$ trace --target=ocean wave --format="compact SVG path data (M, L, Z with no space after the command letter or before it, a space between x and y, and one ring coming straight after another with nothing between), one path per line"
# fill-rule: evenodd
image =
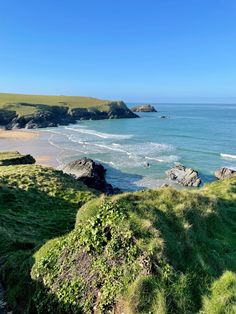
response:
M69 127L65 127L65 129L81 133L87 135L95 136L100 138L107 139L129 139L133 137L133 135L118 134L106 133L96 131L91 129L73 128Z
M224 154L222 153L220 154L222 158L227 159L231 159L236 160L236 155L230 154Z
M51 135L48 139L49 144L59 149L63 149L64 148L54 143L52 140L55 134L51 134Z
M156 157L151 157L145 156L145 159L156 161L163 163L170 163L179 161L180 157L179 159L179 156L173 155L169 155L171 156L162 156L155 158Z

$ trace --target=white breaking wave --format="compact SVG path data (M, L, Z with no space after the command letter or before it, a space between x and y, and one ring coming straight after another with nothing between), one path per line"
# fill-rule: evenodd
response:
M49 144L59 149L63 149L64 148L56 144L52 141L53 136L54 138L54 133L53 135L52 133L48 140Z
M179 157L175 155L171 155L169 156L161 156L157 158L145 156L145 159L156 161L160 162L161 163L168 163L177 162L179 159Z
M77 132L84 134L86 134L98 137L105 139L129 139L133 137L133 135L114 134L108 133L104 133L96 131L91 129L73 128L69 127L65 127L65 129Z
M143 166L145 159L153 160L153 161L161 163L169 163L178 161L180 157L173 155L169 155L170 152L174 151L174 147L171 145L157 143L153 142L129 144L123 144L113 143L102 141L90 141L85 137L79 137L73 134L67 135L68 140L79 145L76 147L69 147L72 149L83 152L83 154L108 154L106 160L119 168L127 167L130 168Z
M228 154L224 154L222 153L220 154L222 158L228 159L232 159L236 160L236 155Z

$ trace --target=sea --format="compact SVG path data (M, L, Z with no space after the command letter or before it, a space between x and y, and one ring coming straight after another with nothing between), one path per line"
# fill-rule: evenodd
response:
M166 171L177 164L182 164L198 171L204 183L214 180L214 172L221 167L229 167L236 170L236 105L222 104L160 104L152 104L158 112L146 113L138 113L141 118L133 119L127 119L88 121L79 121L76 125L62 126L55 128L49 128L45 131L50 132L48 139L50 144L60 149L57 158L59 170L68 162L84 157L88 157L104 165L107 170L107 181L124 191L134 191L149 188L156 188L165 183L172 183L167 179ZM127 106L137 105L136 103Z

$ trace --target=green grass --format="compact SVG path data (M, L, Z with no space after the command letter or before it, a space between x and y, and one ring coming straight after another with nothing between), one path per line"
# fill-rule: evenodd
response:
M78 211L76 228L68 235L48 242L34 256L35 260L31 275L37 286L32 303L38 313L93 313L123 313L134 314L163 313L167 314L220 313L224 314L235 313L236 292L235 288L236 254L236 176L229 179L216 182L196 191L177 190L170 188L165 188L134 193L129 193L111 197L95 199L86 204Z
M205 297L203 301L203 309L200 314L236 314L236 274L231 272L227 271L217 280L213 283L211 289L210 287L210 292L209 296Z
M236 300L236 176L210 184L202 189L194 190L176 190L172 188L163 188L141 192L120 194L112 197L100 196L69 176L53 169L34 165L0 166L0 275L7 288L7 301L17 313L65 313L166 314L235 314ZM0 157L5 158L14 157L16 153L4 153Z
M2 263L1 274L7 287L7 294L8 302L19 312L23 312L27 310L29 303L32 286L30 276L30 270L34 262L33 257L34 252L50 239L67 233L73 229L77 211L82 205L93 198L98 194L94 191L89 189L69 176L63 174L59 171L35 165L22 165L18 166L4 166L0 167L0 266ZM5 154L8 158L11 153Z
M23 156L20 153L15 151L15 152L13 151L11 152L0 152L0 164L1 162L1 161L13 159Z
M102 110L102 107L107 109L107 105L112 101L98 99L89 97L71 96L58 96L40 95L18 94L12 94L0 93L0 109L5 109L15 111L20 115L27 115L34 114L38 108L29 105L31 104L35 105L37 104L41 104L50 106L54 105L59 106L65 106L70 108L68 109L79 108L85 108L94 107L98 108ZM26 106L22 104L30 104Z

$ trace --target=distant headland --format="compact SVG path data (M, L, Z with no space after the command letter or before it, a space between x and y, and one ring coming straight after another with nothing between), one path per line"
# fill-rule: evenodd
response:
M96 98L76 96L56 96L40 95L18 94L10 94L0 93L0 125L7 129L26 128L30 129L50 127L55 127L59 125L67 125L71 123L75 123L79 120L93 120L110 119L133 118L139 117L129 109L123 101L117 101L101 100Z

